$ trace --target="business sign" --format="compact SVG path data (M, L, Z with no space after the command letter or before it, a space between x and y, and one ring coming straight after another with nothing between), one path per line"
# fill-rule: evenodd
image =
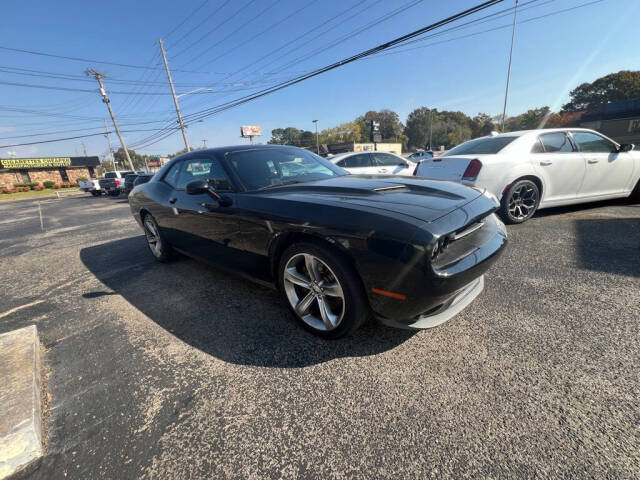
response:
M261 136L261 131L260 126L254 126L256 125L252 126L241 126L241 137L245 138L246 137Z
M71 157L46 157L44 158L18 158L4 159L0 160L0 164L3 168L12 169L46 168L47 167L66 167L71 166Z
M99 165L99 161L98 157L39 157L37 158L20 158L0 159L0 168L9 169L22 169L45 168L76 167L80 167L95 166Z

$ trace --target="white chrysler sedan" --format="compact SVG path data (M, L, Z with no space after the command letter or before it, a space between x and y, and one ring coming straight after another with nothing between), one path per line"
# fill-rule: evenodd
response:
M411 161L394 154L385 152L371 151L373 152L350 152L333 156L327 159L352 174L410 175L414 175L416 169L417 163Z
M501 203L500 214L507 223L521 223L529 219L537 209L542 208L632 196L640 201L640 152L634 150L631 144L620 144L592 130L576 128L519 131L478 138L463 143L449 151L443 156L419 165L415 175L435 179L450 180L485 189L496 196Z

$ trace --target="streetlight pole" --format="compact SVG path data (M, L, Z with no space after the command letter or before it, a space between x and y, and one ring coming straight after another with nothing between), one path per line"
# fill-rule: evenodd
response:
M316 141L316 145L317 153L319 156L319 145L318 126L318 120L316 119L311 122L315 124Z
M171 91L173 98L178 120L182 133L186 150L189 152L191 151L188 141L184 124L182 118L180 110L179 105L169 68L168 63L163 45L162 39L159 39L158 41L163 59L165 68Z
M507 103L508 93L510 81L510 77L512 61L513 50L515 33L516 25L518 2L520 0L515 0L514 14L513 21L511 43L509 57L507 77L504 101L502 118L501 123L501 131L504 132L504 128L505 124Z

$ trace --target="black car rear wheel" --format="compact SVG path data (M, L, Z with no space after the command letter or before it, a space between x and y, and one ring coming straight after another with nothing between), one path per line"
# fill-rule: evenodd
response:
M156 259L161 262L168 262L173 256L173 251L170 245L165 239L154 218L149 213L143 217L143 227L148 247L151 252Z
M304 328L321 337L329 339L336 339L355 331L368 317L369 311L360 280L353 268L341 257L322 245L307 242L291 245L281 257L278 268L278 278L279 288L284 300L297 320Z
M538 207L540 200L540 195L538 186L531 180L524 179L515 182L511 185L501 200L500 214L504 221L509 224L518 224L526 221L533 216Z

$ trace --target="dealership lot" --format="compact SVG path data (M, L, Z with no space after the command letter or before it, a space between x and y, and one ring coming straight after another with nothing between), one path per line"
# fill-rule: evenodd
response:
M487 273L485 291L461 314L437 329L416 332L390 329L370 323L346 339L327 343L298 328L273 290L187 259L161 265L153 260L125 199L82 197L0 205L0 282L0 333L35 323L46 351L44 362L48 369L48 452L32 478L275 478L578 477L637 478L640 467L640 379L637 368L640 361L640 206L619 201L543 211L523 225L509 227L510 245L501 260Z

